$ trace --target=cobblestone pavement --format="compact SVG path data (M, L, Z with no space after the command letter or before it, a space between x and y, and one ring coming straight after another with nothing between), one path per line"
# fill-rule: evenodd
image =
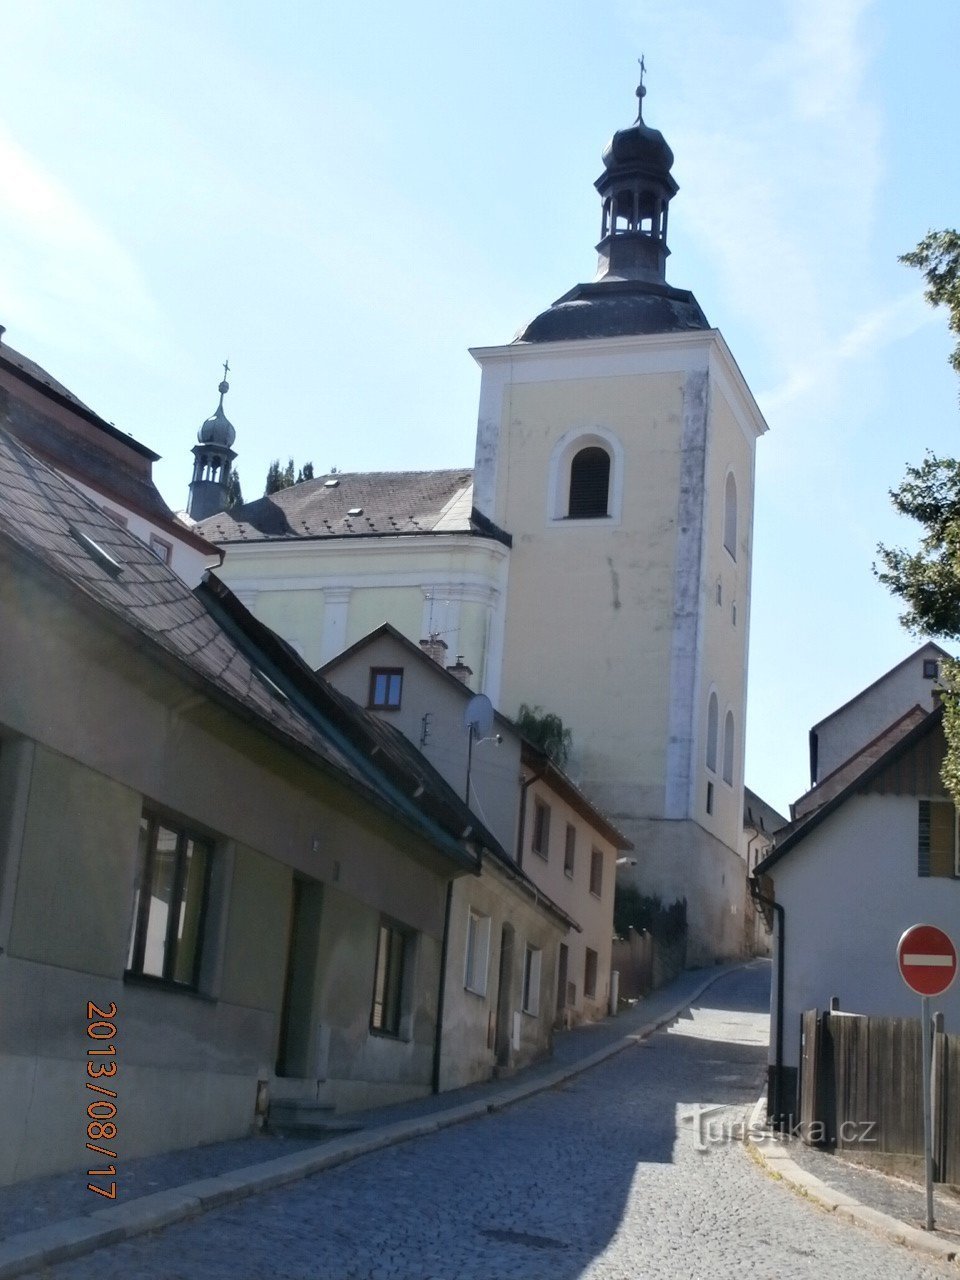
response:
M737 1141L721 1141L723 1128L741 1120L759 1092L766 1054L767 971L755 969L728 974L667 1030L559 1087L501 1112L366 1157L287 1187L47 1270L49 1280L411 1280L633 1280L637 1278L822 1277L932 1278L958 1274L830 1216L783 1188L761 1171ZM696 1103L718 1108L699 1125L687 1119Z

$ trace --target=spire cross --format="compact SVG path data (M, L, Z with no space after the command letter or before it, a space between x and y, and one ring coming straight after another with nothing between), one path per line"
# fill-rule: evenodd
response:
M640 88L643 89L643 78L646 70L644 56L642 53L641 56L638 60L640 67L641 71L640 82Z
M224 380L226 380L227 375L229 372L229 364L226 359L223 366L224 372Z
M643 82L646 69L645 60L642 53L638 61L640 68L640 83L636 91L636 95L638 99L638 121L642 121L642 102L646 93L646 89Z

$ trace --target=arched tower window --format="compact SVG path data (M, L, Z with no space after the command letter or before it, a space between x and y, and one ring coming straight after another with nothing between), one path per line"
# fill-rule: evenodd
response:
M728 710L725 717L723 748L723 780L730 785L733 785L734 744L734 721L733 712Z
M709 699L708 710L706 757L706 767L715 773L717 769L718 739L718 723L719 715L717 694L712 692Z
M736 561L737 529L737 488L734 475L731 471L727 476L725 490L723 545Z
M580 450L571 461L569 497L567 516L571 518L586 518L605 517L608 513L610 470L610 456L604 448L593 446Z

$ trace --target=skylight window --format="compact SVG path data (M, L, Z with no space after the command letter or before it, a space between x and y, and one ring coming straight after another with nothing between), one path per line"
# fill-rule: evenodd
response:
M357 517L363 515L363 507L353 507L348 510L347 515L353 517Z
M340 482L338 478L334 477L324 481L324 487L333 488L339 486Z
M100 567L112 577L117 578L123 570L123 565L113 557L98 543L71 523L68 523L68 529L71 535L75 540Z

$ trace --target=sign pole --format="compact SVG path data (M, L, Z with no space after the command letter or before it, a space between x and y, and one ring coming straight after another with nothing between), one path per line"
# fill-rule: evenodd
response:
M930 1014L930 997L924 994L921 998L922 1074L924 1137L924 1153L926 1212L926 1230L931 1231L935 1230L933 1204L932 1099L932 1024Z

